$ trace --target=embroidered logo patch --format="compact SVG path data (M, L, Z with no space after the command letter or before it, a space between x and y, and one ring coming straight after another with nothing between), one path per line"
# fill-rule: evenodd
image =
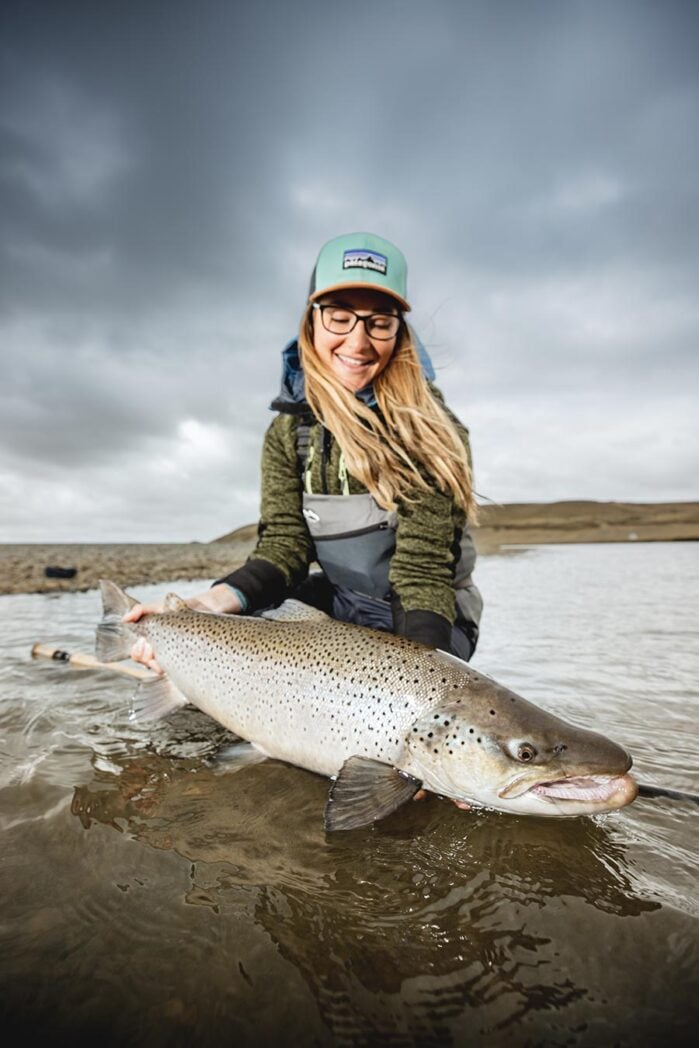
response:
M387 257L377 252L369 252L365 250L348 250L343 253L343 270L357 268L375 271L385 276L387 272Z

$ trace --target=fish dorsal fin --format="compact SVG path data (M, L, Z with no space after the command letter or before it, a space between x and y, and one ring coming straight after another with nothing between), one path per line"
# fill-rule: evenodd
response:
M416 794L422 784L418 779L389 765L361 756L352 756L343 765L330 790L326 805L324 822L326 831L348 830L367 826L388 815Z
M189 606L186 601L173 592L169 592L166 596L163 603L163 611L170 613L190 610Z
M293 598L288 598L279 607L262 612L260 616L272 620L287 621L303 621L328 622L332 618L322 611Z
M166 717L179 708L187 704L188 700L165 674L161 674L150 679L144 679L138 686L131 700L130 718L136 720L156 720Z

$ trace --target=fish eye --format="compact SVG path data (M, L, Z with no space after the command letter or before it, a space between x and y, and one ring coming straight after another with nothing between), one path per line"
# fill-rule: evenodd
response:
M518 760L526 763L532 761L536 756L536 749L531 744L525 743L518 746L516 755Z

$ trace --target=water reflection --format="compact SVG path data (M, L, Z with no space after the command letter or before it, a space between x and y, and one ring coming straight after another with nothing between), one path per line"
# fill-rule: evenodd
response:
M131 686L106 674L33 663L28 654L36 639L91 651L100 599L95 593L0 598L0 757L2 936L0 940L0 1018L5 1039L27 1034L59 1044L90 1041L150 1048L216 1044L370 1045L567 1046L694 1044L699 1013L699 943L696 892L696 805L642 801L599 821L550 822L461 813L446 802L408 806L376 829L326 840L321 821L327 781L274 762L219 775L213 758L230 739L214 722L190 708L159 724L135 726L125 717ZM629 746L641 779L695 792L697 636L699 560L695 543L627 547L559 547L511 558L485 557L478 571L488 600L478 667L576 722L603 730ZM145 597L200 587L156 586Z
M303 978L335 1043L355 1043L370 1032L396 1043L447 1044L467 1012L477 1017L476 1029L490 1038L533 1013L563 1012L588 996L588 987L561 976L559 919L590 910L622 918L656 911L660 904L635 895L622 847L613 840L604 823L586 819L549 821L490 814L466 814L435 798L422 805L409 805L376 828L326 838L321 817L328 782L277 762L267 762L222 775L209 766L144 753L120 761L121 775L96 770L92 783L76 788L71 809L87 830L95 823L111 826L157 849L172 850L190 862L190 881L184 901L227 919L234 911L242 889L254 888L254 919ZM586 931L580 949L590 949ZM611 938L616 926L603 922Z

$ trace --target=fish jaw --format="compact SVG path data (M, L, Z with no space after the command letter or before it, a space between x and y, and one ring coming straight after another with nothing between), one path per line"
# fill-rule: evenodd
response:
M413 726L406 740L407 760L402 769L422 780L425 788L470 805L518 814L560 817L598 814L620 809L635 800L639 788L629 772L633 761L625 749L606 737L561 720L485 678L471 681L471 701L459 697L433 708Z
M597 814L618 810L633 802L638 794L638 785L632 776L627 773L623 775L590 775L572 776L536 784L519 797L521 805L520 811L524 814L554 815L560 817Z
M576 774L561 771L557 776L553 769L533 778L530 774L522 775L518 772L498 790L497 786L498 774L488 775L483 768L474 768L471 780L467 785L455 782L441 770L437 773L410 763L410 774L421 774L424 786L452 799L467 803L472 807L486 808L506 813L560 818L599 814L618 810L633 802L638 794L638 784L629 772L604 774L582 770Z

